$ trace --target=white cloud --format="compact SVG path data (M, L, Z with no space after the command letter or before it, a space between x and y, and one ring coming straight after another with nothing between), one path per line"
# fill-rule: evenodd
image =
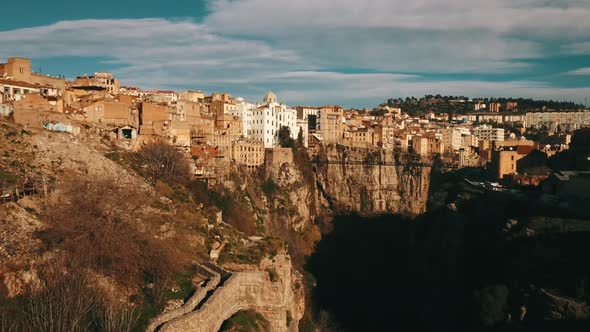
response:
M52 25L0 32L0 57L14 56L43 57L78 56L108 58L107 63L113 65L113 71L124 83L146 87L193 88L209 91L226 91L249 98L259 99L267 89L274 89L289 103L313 103L374 104L392 96L440 93L471 95L517 95L556 98L560 96L582 96L584 89L554 89L543 83L521 80L503 83L478 81L452 80L427 83L420 73L526 73L528 64L520 59L543 58L547 53L590 54L590 19L590 2L583 0L444 0L374 0L368 1L346 0L210 0L210 15L200 23L188 20L142 19L62 21Z
M565 74L572 75L576 75L581 76L590 75L590 67L585 67L587 68L581 68L571 71Z
M497 82L455 80L435 81L423 81L418 77L410 75L382 74L347 74L331 72L305 72L301 73L290 73L285 76L293 77L297 80L284 82L276 92L279 98L294 103L303 103L316 100L318 104L329 104L338 101L342 103L361 107L374 105L390 97L420 96L428 94L479 96L497 97L504 96L525 97L580 101L586 96L590 95L590 88L554 88L545 83L532 81L519 81Z

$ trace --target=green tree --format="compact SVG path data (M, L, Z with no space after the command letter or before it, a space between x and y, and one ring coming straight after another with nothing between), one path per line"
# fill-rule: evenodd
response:
M297 145L298 147L302 147L304 146L303 129L304 128L300 127L297 139Z
M295 147L295 140L291 137L291 133L290 128L286 126L282 126L279 130L278 134L279 144L281 147L286 148L291 148Z

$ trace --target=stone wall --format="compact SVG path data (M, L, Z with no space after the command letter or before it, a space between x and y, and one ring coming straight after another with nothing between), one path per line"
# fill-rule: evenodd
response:
M304 309L302 287L295 287L296 283L301 285L300 277L292 271L291 262L289 256L285 254L276 255L272 260L266 260L261 263L260 270L252 271L235 272L220 286L216 288L211 296L197 310L172 320L162 326L161 332L179 332L198 331L206 332L219 330L223 322L240 310L253 310L259 313L270 323L271 331L298 331L298 322L302 317ZM277 280L271 281L267 269L271 269L276 272ZM293 318L289 326L287 322L287 311Z

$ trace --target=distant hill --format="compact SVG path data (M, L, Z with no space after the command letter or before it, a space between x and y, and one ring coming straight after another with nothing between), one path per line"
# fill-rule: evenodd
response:
M493 103L500 103L500 112L516 112L520 113L525 112L558 111L568 111L584 109L584 105L568 102L549 100L536 100L528 98L471 98L463 96L426 95L420 98L413 97L401 98L391 98L379 106L385 106L398 107L409 114L418 116L423 115L430 111L454 114L463 114L475 111L475 105L479 102L486 104ZM514 109L508 110L507 103L516 103ZM487 109L483 109L482 111L487 111Z

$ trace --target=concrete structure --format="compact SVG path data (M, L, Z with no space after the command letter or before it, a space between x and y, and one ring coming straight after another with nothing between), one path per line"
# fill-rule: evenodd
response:
M559 126L565 126L565 129L574 130L586 126L590 126L590 113L589 109L584 111L572 112L530 112L525 115L524 124L526 128L545 126L550 129L555 129Z
M503 128L494 128L490 126L486 125L482 125L482 126L477 127L473 130L473 134L480 140L498 141L502 141L504 140L505 132Z

